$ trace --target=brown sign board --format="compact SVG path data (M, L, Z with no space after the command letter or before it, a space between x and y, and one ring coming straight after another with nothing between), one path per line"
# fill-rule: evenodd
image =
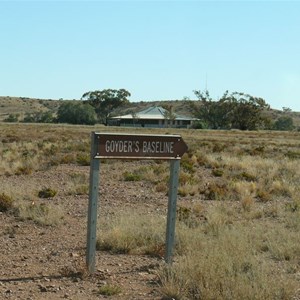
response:
M112 158L145 159L164 159L168 160L173 159L180 159L187 150L188 148L186 144L183 140L180 135L149 135L110 133L95 133L96 152L93 158Z

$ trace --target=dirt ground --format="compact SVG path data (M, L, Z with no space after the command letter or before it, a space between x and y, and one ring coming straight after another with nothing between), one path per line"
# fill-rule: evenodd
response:
M55 205L62 207L64 214L64 221L57 226L43 226L28 220L22 221L12 214L0 213L0 261L1 265L0 274L0 299L24 299L28 300L43 299L156 299L162 299L159 289L158 280L156 271L160 265L165 263L162 258L138 255L114 254L107 252L97 251L96 258L96 272L91 276L85 270L88 195L68 195L67 188L70 173L82 173L89 178L89 167L70 165L60 165L49 170L35 172L30 175L10 176L0 175L0 182L5 186L11 186L16 192L27 196L27 201L34 199L38 201L51 201ZM99 212L100 217L125 209L135 209L142 208L145 213L167 213L167 196L153 191L153 185L140 182L127 182L120 180L120 175L126 168L126 164L133 164L139 162L122 162L101 165L100 172L100 191ZM38 190L45 186L54 188L59 192L53 199L38 200L36 196ZM112 284L121 288L121 293L113 296L104 296L99 294L99 287L106 284Z

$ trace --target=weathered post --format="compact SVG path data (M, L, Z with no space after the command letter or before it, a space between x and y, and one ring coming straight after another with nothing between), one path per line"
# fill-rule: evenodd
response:
M165 261L170 264L172 261L173 252L175 236L176 209L177 199L177 195L179 178L180 160L176 159L177 160L171 160L170 165L170 179L169 184L168 207L167 219L166 238L166 242Z
M89 273L94 273L95 269L95 258L96 246L97 232L96 234L97 226L97 214L98 202L99 178L100 160L94 158L97 154L97 146L98 148L97 137L96 139L94 131L91 135L91 152L90 175L89 197L88 212L87 235L87 242L86 263Z

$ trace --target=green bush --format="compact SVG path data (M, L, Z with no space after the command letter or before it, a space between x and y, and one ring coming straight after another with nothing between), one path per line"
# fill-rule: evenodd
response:
M18 122L19 114L14 115L16 114L9 114L9 116L3 120L5 121L3 122Z
M80 102L65 102L60 105L60 106L58 110L57 119L57 121L61 123L80 124L93 125L95 124L97 119L94 107L93 107L89 104L84 104Z
M282 116L277 119L274 124L274 129L277 130L285 131L289 131L294 129L293 119L289 116Z

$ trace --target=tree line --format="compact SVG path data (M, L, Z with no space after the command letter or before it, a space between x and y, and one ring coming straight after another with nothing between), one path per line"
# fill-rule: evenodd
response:
M287 115L279 117L277 120L273 121L267 113L271 107L266 103L264 99L247 94L237 92L229 93L227 90L219 100L213 100L208 90L203 91L195 89L194 94L198 100L184 100L189 107L193 115L197 120L194 124L194 128L211 129L228 129L251 130L263 129L284 130L294 130L293 119ZM130 92L125 89L105 89L101 90L90 91L83 94L80 101L63 101L60 105L55 115L49 111L45 112L39 112L32 114L27 114L22 122L51 123L63 123L93 125L97 123L108 125L108 121L113 111L129 103ZM14 122L18 121L18 116L11 114L4 120L8 122ZM170 108L170 113L173 113Z
M199 90L195 90L194 93L198 100L199 101L190 101L190 105L194 112L194 116L199 120L195 123L197 128L215 129L228 129L251 130L263 129L270 130L293 130L294 128L293 119L287 115L279 117L277 120L273 121L268 112L270 109L270 105L262 98L243 93L237 92L229 93L227 90L217 102L212 99L208 90L203 91Z

